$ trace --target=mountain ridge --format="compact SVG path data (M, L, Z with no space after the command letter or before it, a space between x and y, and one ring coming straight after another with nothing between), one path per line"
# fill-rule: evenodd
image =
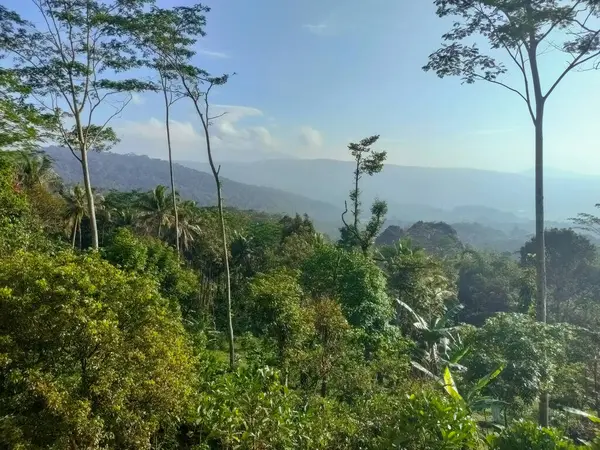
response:
M440 211L441 216L454 208L471 205L491 208L500 212L513 214L520 218L530 220L534 218L535 205L534 198L534 178L523 174L464 168L445 168L393 165L388 163L381 173L371 177L364 177L361 181L364 209L377 197L388 202L390 217L403 220L426 220L413 212L406 205L418 205L422 208L434 208ZM272 159L258 162L224 164L222 170L223 175L238 182L285 190L336 205L342 205L352 187L353 162L327 159L302 160ZM582 212L594 212L594 205L600 201L600 180L593 177L570 178L546 177L545 190L547 218L551 220L565 220ZM180 163L201 170L206 170L206 164L182 161ZM436 216L429 220L448 220Z
M99 153L90 152L88 156L92 185L96 188L104 190L112 189L123 190L150 190L159 184L170 186L168 162L163 160L139 155L107 152ZM223 178L223 192L226 205L242 209L259 210L270 213L281 214L307 214L326 220L335 220L343 211L330 204L278 189L250 185ZM216 205L216 193L213 175L175 163L175 174L176 188L183 198L194 200L201 206ZM53 160L55 170L67 184L79 183L82 179L81 165L68 150L57 147L49 147L42 150Z

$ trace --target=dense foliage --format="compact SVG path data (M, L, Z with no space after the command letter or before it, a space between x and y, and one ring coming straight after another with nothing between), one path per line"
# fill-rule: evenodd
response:
M550 230L557 238L548 240L549 268L568 281L577 276L580 281L554 289L549 304L559 300L591 311L584 317L567 307L563 321L548 326L533 320L533 289L526 242L521 262L504 255L469 250L439 259L436 248L421 249L407 241L364 251L336 245L317 233L308 217L280 217L234 210L227 211L237 355L234 372L227 368L222 255L215 243L219 232L215 209L180 200L180 256L175 250L175 225L163 186L148 192L111 192L98 197L101 250L90 254L86 204L73 199L77 186L67 188L41 168L41 156L19 157L7 152L1 161L2 261L0 268L0 330L2 439L4 448L342 448L464 449L469 448L572 448L595 439L594 422L569 410L598 411L598 360L600 339L592 330L598 317L594 300L595 246L570 230ZM554 429L539 429L532 421L539 392L551 392ZM53 201L53 214L40 206L40 198ZM563 244L565 237L579 245Z
M111 70L125 72L142 64L136 56L152 54L163 73L178 73L194 103L205 100L206 115L196 109L209 136L208 92L201 92L203 84L222 85L203 70L191 66L192 46L203 33L205 6L160 9L143 0L86 1L40 0L41 11L61 23L49 32L75 39L96 31L106 67L102 70L79 61L98 57L85 42L71 50L71 63L52 57L65 52L61 42L35 42L35 26L0 6L0 51L27 50L29 59L18 60L10 78L12 89L1 105L0 152L0 449L360 449L447 450L570 449L598 446L600 402L600 307L597 300L600 269L595 244L574 230L554 229L546 231L549 321L535 321L533 260L538 241L521 242L520 261L510 255L479 252L462 243L453 227L441 222L418 222L405 231L391 228L376 241L388 210L385 201L373 202L370 220L362 225L360 178L380 173L387 153L372 150L378 135L348 146L356 164L338 240L319 235L309 216L291 216L198 205L185 194L154 183L139 190L95 190L89 179L87 151L104 150L118 139L110 128L78 123L73 130L61 128L69 113L57 107L51 119L27 102L29 91L55 96L70 89L99 103L102 90L127 95L144 85L110 78ZM63 142L83 166L84 187L58 178L48 157L30 150L45 133L55 132L61 129ZM535 424L540 395L551 398L550 428ZM34 54L44 62L45 71L29 67Z

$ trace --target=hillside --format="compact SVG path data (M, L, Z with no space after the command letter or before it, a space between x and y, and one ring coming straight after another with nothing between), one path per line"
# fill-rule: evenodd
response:
M100 189L115 189L125 191L138 189L149 190L159 184L170 185L168 164L165 160L154 159L144 156L109 153L89 153L91 178L94 186ZM324 221L338 221L340 212L335 206L295 194L271 188L247 185L224 178L223 183L224 201L227 206L248 210L258 210L271 213L306 214ZM201 206L216 204L215 184L212 175L185 167L176 164L175 173L177 189L183 197L195 200ZM79 183L82 179L80 164L67 149L50 147L44 150L53 159L55 169L66 183Z
M522 174L466 169L408 167L389 164L375 177L366 177L361 181L365 203L377 197L389 202L390 219L409 221L479 222L484 224L517 223L534 219L534 178ZM240 163L229 162L223 166L223 174L234 181L281 189L337 205L342 204L351 188L353 163L347 161L327 160L304 160L281 159L256 162ZM548 176L545 185L547 219L564 221L580 212L591 212L600 199L600 180L590 177L568 177ZM182 162L182 164L201 170L208 170L204 163Z

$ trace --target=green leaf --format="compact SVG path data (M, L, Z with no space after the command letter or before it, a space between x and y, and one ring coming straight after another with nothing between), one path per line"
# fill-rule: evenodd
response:
M444 371L444 387L448 394L457 401L464 402L464 400L460 394L457 389L451 373L449 367L446 367Z
M456 353L451 355L449 362L453 364L457 364L470 350L470 346L466 346L465 348L460 350Z
M489 383L497 377L504 369L504 365L500 365L498 368L486 376L482 377L477 383L474 389L474 391L479 391L486 387Z
M566 412L584 417L588 418L590 420L595 423L600 423L600 418L590 413L577 409L569 407L563 407L562 409Z
M414 361L411 361L411 365L429 377L436 381L442 385L444 385L444 381L439 377L434 374L430 371L420 364Z

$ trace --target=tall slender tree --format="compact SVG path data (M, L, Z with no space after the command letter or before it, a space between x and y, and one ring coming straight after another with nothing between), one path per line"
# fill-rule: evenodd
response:
M183 28L171 27L170 32L161 32L164 26L168 26L172 17L180 14L180 7L169 10L154 8L143 16L134 32L137 45L146 57L148 67L155 72L157 77L156 88L162 95L164 104L166 137L169 164L170 180L175 223L175 229L179 231L179 211L176 194L172 152L171 115L172 106L183 97L181 87L178 83L179 77L175 65L183 60L190 58L193 52L189 47L193 40L188 38L186 34L190 26L187 22ZM184 7L183 12L196 12L200 14L191 14L200 21L193 25L195 34L200 36L204 35L203 27L205 19L202 12L209 10L201 5L193 7ZM177 252L180 252L179 237L178 233L175 236Z
M177 195L175 187L173 164L170 119L170 114L171 108L177 100L183 97L176 94L177 91L172 87L173 79L173 74L164 67L158 69L160 84L163 95L165 111L165 122L167 143L169 166L170 175L171 195L173 210L175 231L175 244L178 255L180 252L180 232L179 217L177 201Z
M227 305L227 314L230 367L234 368L235 362L234 339L232 313L231 276L229 262L229 250L225 222L222 189L222 181L220 177L221 166L215 163L211 142L210 125L223 114L212 116L210 108L210 93L215 86L221 86L228 82L229 74L218 77L211 77L204 71L190 67L182 68L181 76L182 84L186 94L193 104L202 125L210 168L215 182L217 195L217 203L221 232L222 250L225 269Z
M181 82L181 94L192 103L202 126L210 168L216 185L218 214L220 222L222 247L226 281L228 334L230 367L234 368L235 360L234 339L231 302L231 277L229 265L229 254L225 224L220 167L215 163L209 126L221 115L212 116L210 110L210 93L214 87L223 85L229 80L229 75L214 77L204 70L194 66L192 62L194 54L193 46L199 37L203 36L206 22L205 14L210 9L200 4L189 7L177 7L170 9L154 8L137 23L142 26L133 27L139 47L153 51L167 70L176 74Z
M359 247L366 255L382 227L387 210L387 203L376 199L371 208L372 218L362 231L360 228L361 202L360 198L361 194L359 183L364 174L371 176L383 170L383 164L387 157L387 151L373 151L372 146L379 140L379 134L366 138L357 143L349 143L348 148L355 161L354 180L354 187L350 192L350 199L354 208L350 211L352 215L352 222L348 224L345 218L349 211L347 202L345 202L345 210L342 215L343 226L340 230L341 234L341 244L350 247Z
M535 179L537 303L537 319L546 323L546 267L545 263L543 167L544 149L544 119L547 100L567 75L578 68L597 67L600 54L600 29L596 21L600 15L598 0L435 0L438 16L455 18L453 28L441 37L446 43L438 50L430 55L428 64L424 66L424 71L433 70L439 77L460 76L464 82L470 84L476 81L486 81L502 87L517 95L525 104L535 130ZM544 79L540 65L540 57L549 47L563 53L568 59L566 66L553 78L549 75ZM517 70L520 86L512 85L502 77L509 70L502 61L482 52L479 45L472 42L478 38L485 40L493 51L497 50L504 51L509 61ZM549 398L545 394L540 403L540 424L548 425Z
M57 122L61 143L69 149L81 164L84 184L89 213L93 248L98 249L98 233L87 151L107 149L113 141L114 133L109 126L110 121L121 113L131 99L131 91L146 89L149 85L136 79L127 79L117 73L138 67L142 64L126 31L151 0L29 0L38 16L33 22L25 20L16 12L0 7L0 55L12 57L11 74L19 79L42 110L53 113Z
M204 14L210 9L200 4L191 6L177 7L170 9L154 7L141 16L139 20L131 24L130 32L134 35L137 46L145 55L148 65L157 75L158 81L154 90L160 91L163 97L165 112L165 122L172 198L174 213L175 229L179 231L179 210L177 203L172 155L172 139L170 123L171 108L179 99L183 98L181 86L177 85L180 79L178 67L188 62L194 54L193 45L198 38L205 35L204 28L206 21ZM180 252L180 236L178 232L175 236L177 252Z

